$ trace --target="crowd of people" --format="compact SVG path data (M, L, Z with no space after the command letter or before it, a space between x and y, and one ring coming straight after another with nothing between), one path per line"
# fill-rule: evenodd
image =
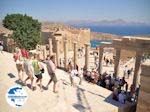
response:
M126 101L130 101L131 102L136 101L136 100L138 93L139 88L134 89L133 85L132 84L130 88L129 89L129 85L126 80L125 77L119 78L115 78L113 73L113 75L112 75L105 72L104 73L99 75L97 71L93 69L90 73L90 71L84 72L84 74L83 75L85 80L91 83L93 83L103 87L112 91L113 92L112 97L114 100L119 101L119 102L124 104Z
M29 79L31 82L31 88L32 90L36 90L38 82L39 82L41 92L42 91L43 91L42 85L43 73L45 72L43 64L44 63L46 64L47 70L50 77L49 81L45 87L47 90L49 85L53 80L54 83L53 88L53 92L57 93L56 88L57 79L56 74L56 68L54 56L47 56L47 59L45 60L40 60L37 54L35 53L29 52L26 50L17 48L15 51L13 58L16 63L16 65L18 72L18 81L22 82L25 86L26 84L26 83ZM125 77L120 78L122 79L116 78L115 79L114 74L112 75L105 72L103 74L99 74L97 70L96 69L88 70L84 69L86 68L81 68L77 65L73 66L71 62L71 60L68 64L67 68L67 72L68 72L71 85L71 86L75 86L74 78L77 77L79 78L79 85L83 84L82 83L82 80L83 78L90 83L96 84L103 87L108 89L112 91L113 92L112 97L115 100L120 102L121 103L125 103L125 101L135 101L138 93L138 88L136 92L132 84L129 90L129 85L126 80ZM132 69L129 73L129 70L125 69L124 74L130 76ZM26 78L24 81L24 73L26 73Z
M40 90L43 91L42 84L43 74L45 70L44 69L44 65L43 67L42 61L41 61L36 53L28 52L27 50L23 49L16 48L15 51L14 56L13 56L15 63L16 61L16 66L18 73L18 79L19 77L18 81L24 84L25 86L28 79L29 80L31 81L31 88L32 90L36 90L36 88L38 84L39 81L40 83ZM43 61L43 63L45 63L47 67L48 73L50 75L50 79L47 85L46 86L47 90L49 85L52 81L54 82L53 91L54 92L56 93L57 92L56 89L57 78L55 74L56 68L56 66L54 62L54 56L48 56L46 60ZM26 74L26 78L24 81L24 72Z

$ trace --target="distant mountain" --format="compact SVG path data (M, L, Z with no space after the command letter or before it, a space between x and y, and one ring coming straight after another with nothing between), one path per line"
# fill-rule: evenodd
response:
M117 20L106 20L96 21L88 20L84 20L70 21L66 22L66 24L76 26L82 26L80 27L85 26L138 26L145 25L143 26L148 25L150 26L150 24L142 22L128 22L124 20L120 19L115 19Z

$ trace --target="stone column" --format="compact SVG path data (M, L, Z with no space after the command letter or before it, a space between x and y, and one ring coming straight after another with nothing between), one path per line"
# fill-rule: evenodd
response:
M90 56L89 51L90 43L86 43L88 44L85 44L85 69L88 70L89 68L89 54Z
M134 72L133 83L133 87L135 87L136 88L138 83L139 75L140 66L141 64L142 52L138 51L136 51L136 56L135 65Z
M74 67L76 67L77 61L77 42L72 43L74 44Z
M51 57L52 53L52 40L53 39L49 38L49 54Z
M103 48L101 47L99 47L99 66L98 71L99 69L99 74L102 74L102 66L103 54Z
M67 46L68 48L67 44L67 40L64 40L64 68L67 69L67 66L68 62L67 64L68 60L67 53L68 49Z
M59 40L57 39L55 39L56 45L56 64L58 68L60 66L59 63L60 65L59 60Z
M115 78L119 76L119 67L120 59L121 49L116 49L116 55L114 63L114 72Z

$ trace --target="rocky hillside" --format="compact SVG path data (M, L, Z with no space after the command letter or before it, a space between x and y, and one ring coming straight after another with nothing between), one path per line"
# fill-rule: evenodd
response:
M42 22L42 30L47 29L53 30L58 28L63 29L67 29L71 28L71 27L62 23L54 22Z
M93 32L91 32L91 39L96 40L111 40L115 38L120 38L120 36L107 33Z
M67 25L63 23L48 22L42 22L42 30L50 29L48 30L52 31L50 30L55 30L59 28L60 29L65 29L70 30L71 28L72 32L74 30L75 31L79 30L79 29L72 26ZM110 40L114 38L119 38L119 36L111 34L106 33L92 32L91 33L91 39L98 40Z

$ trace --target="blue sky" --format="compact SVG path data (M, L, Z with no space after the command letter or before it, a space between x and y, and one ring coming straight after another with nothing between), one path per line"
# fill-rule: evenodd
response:
M29 15L41 21L60 21L79 20L105 20L103 19L109 20L122 19L128 21L142 22L146 22L150 23L150 0L0 0L0 19L3 19L6 15L7 13L11 14L12 13L20 13Z

